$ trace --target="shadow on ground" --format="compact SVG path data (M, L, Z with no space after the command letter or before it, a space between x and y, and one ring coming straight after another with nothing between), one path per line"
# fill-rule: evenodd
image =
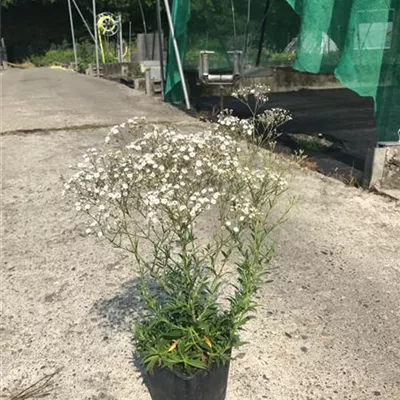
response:
M120 330L128 330L132 331L132 326L135 320L140 320L143 316L144 309L143 304L138 295L139 283L138 278L134 278L122 284L120 292L116 295L108 299L102 299L97 301L93 306L91 311L98 314L101 318L103 326L113 329ZM130 362L134 368L135 368L141 373L142 383L149 390L147 374L146 373L144 364L138 354L133 350Z
M95 302L91 311L96 313L101 317L103 326L119 330L131 329L132 322L141 316L143 311L143 304L138 295L138 291L139 283L137 277L128 281L123 284L119 293L115 296L108 299L102 299Z

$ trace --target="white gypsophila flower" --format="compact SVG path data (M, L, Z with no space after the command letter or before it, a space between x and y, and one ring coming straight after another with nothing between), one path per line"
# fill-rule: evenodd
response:
M72 192L79 202L74 205L77 211L83 210L98 222L97 232L104 232L105 236L115 237L121 229L135 232L134 225L129 227L130 220L138 209L144 220L158 228L170 222L174 226L184 226L192 223L203 213L212 208L226 207L231 211L226 224L230 233L238 233L249 223L260 215L248 189L257 190L268 180L278 188L284 187L285 182L277 175L269 171L254 172L241 166L239 142L236 138L237 132L244 136L253 132L252 124L231 115L224 115L219 128L201 132L183 134L177 130L151 126L145 126L139 119L132 119L124 127L118 126L118 140L129 145L124 145L117 149L109 148L105 150L88 149L84 158L85 162L78 165L78 171L63 188L68 192ZM226 187L236 184L241 195L234 200L226 196ZM132 129L135 134L125 140L124 129ZM234 135L231 134L231 128L235 129Z

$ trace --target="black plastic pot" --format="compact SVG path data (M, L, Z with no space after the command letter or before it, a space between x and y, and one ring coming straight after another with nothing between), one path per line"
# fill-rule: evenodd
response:
M189 376L178 372L172 371L166 368L154 367L152 373L147 374L150 392L152 400L225 400L226 394L229 371L229 361L224 365L213 364L210 370L197 370L193 375Z

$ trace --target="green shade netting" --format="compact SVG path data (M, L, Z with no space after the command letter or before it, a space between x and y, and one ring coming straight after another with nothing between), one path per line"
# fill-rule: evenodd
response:
M296 52L296 57L293 67L299 71L317 73L332 70L339 81L346 87L356 92L362 96L368 96L374 98L378 137L378 141L399 141L400 119L400 30L399 18L400 2L387 0L286 0L301 18L300 32ZM331 44L331 52L325 49Z
M179 104L183 102L183 90L176 57L171 36L169 37L168 58L166 74L165 101L175 104ZM187 24L190 18L190 0L174 0L171 12L175 35L177 42L181 60L185 59L187 28Z
M256 67L256 60L260 59L260 67L292 66L300 72L319 73L333 72L342 85L362 95L374 98L378 137L378 141L399 141L400 115L400 0L191 0L191 17L189 0L173 0L173 16L179 48L187 69L197 69L200 50L211 50L216 52L211 58L211 68L222 70L231 68L230 50L243 50L245 68L250 71ZM183 102L182 88L172 45L170 44L168 58L166 100L175 103Z

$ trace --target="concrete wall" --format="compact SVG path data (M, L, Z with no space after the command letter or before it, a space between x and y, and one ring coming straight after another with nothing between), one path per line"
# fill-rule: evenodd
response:
M137 34L137 61L154 60L159 60L160 52L159 36L158 33L148 33L147 35L143 34ZM163 42L163 37L162 40Z
M281 67L262 67L248 72L250 73L241 79L240 84L244 85L248 85L256 83L269 85L271 92L286 92L310 88L322 89L337 88L343 87L336 79L333 74L317 74L303 73L293 70L291 67L283 66ZM219 95L219 90L218 86L211 86L207 87L198 83L197 72L192 71L186 74L191 96L214 95Z
M386 154L384 167L383 174L381 181L381 186L390 189L400 189L400 144L397 146L391 146L386 149Z
M125 62L123 63L112 63L102 64L102 73L105 78L116 78L127 77L139 73L140 69L139 63L131 62Z
M370 149L367 159L366 166L364 186L375 189L379 191L400 199L400 142L398 145L394 143L384 147L379 147L374 149Z

